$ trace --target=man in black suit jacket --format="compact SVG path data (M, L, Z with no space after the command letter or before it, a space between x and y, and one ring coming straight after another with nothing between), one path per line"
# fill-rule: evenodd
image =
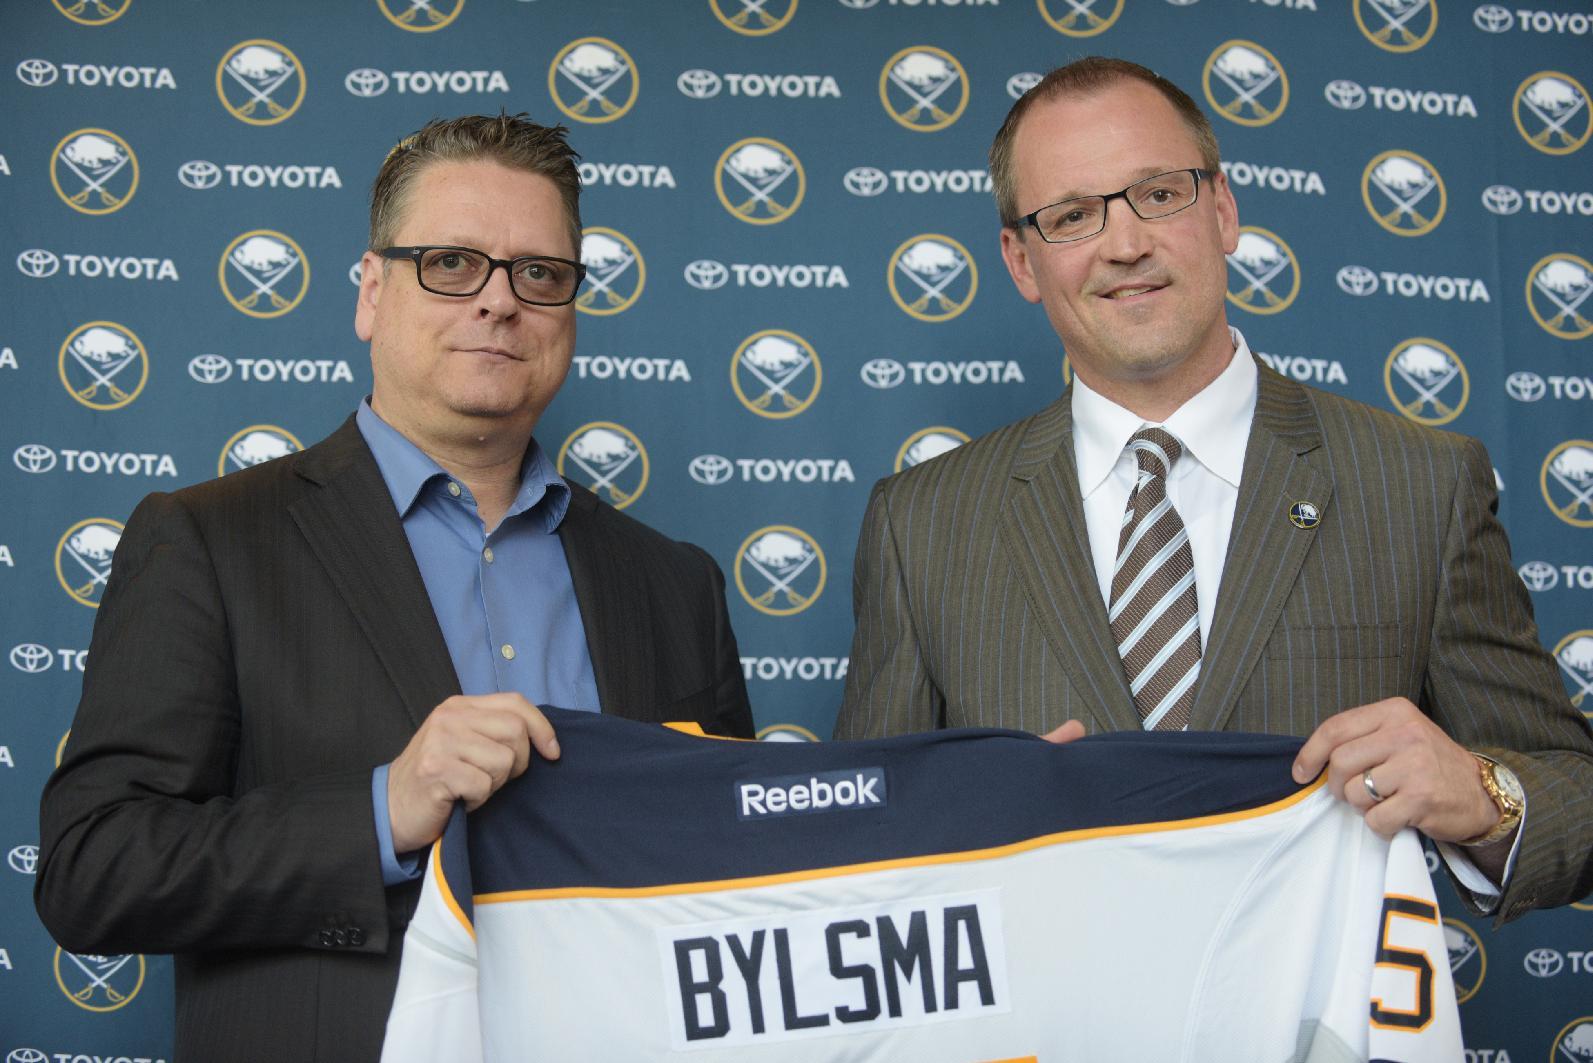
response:
M353 1061L378 1057L415 887L403 862L437 838L456 800L475 808L534 759L559 756L551 725L521 691L488 682L462 695L461 675L493 676L517 656L575 676L537 689L594 689L601 710L643 720L695 720L712 732L749 737L753 727L717 565L697 547L671 541L548 473L531 432L568 371L575 338L574 296L581 279L577 171L562 131L505 116L433 122L390 154L373 189L371 249L364 257L355 331L372 345L374 385L369 408L305 452L142 503L127 524L95 627L83 694L61 766L44 790L36 901L42 918L62 946L80 952L176 953L178 1059ZM466 558L511 563L497 532L529 518L556 532L574 601L515 583L508 612L551 613L555 621L523 616L545 645L471 644L458 631L498 633L479 582L441 580L436 555L459 547L445 534L427 544L410 520L425 506L448 510L482 538ZM390 455L395 446L432 471L407 507L398 494Z

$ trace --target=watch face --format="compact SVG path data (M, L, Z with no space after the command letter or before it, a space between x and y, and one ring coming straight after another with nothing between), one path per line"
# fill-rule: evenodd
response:
M1496 763L1493 767L1493 776L1496 783L1513 804L1519 807L1524 804L1524 792L1516 775L1507 767Z

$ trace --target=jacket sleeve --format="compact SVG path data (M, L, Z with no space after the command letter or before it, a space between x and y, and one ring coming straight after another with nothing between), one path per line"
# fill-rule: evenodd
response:
M142 502L125 527L95 625L81 699L62 761L41 798L41 856L34 894L40 917L60 945L82 952L170 952L290 946L382 952L388 945L389 903L380 878L368 768L269 783L244 791L238 782L241 760L265 755L243 742L245 705L240 704L235 643L211 551L198 522L179 496L156 494ZM336 708L305 704L307 714Z
M713 646L715 696L714 701L714 720L704 722L714 733L737 738L755 738L755 727L736 640L729 617L724 576L718 565L706 551L693 547L701 556L707 571L713 618L714 641Z
M834 733L836 739L859 739L931 730L944 726L945 698L928 672L915 626L896 535L892 527L888 492L884 480L874 488L865 514L854 561L853 597L856 625L842 703Z
M1570 703L1552 657L1542 648L1527 592L1511 563L1508 540L1496 516L1498 501L1491 464L1480 441L1467 439L1442 551L1442 572L1431 637L1424 699L1434 718L1458 743L1505 763L1519 776L1527 797L1527 813L1515 867L1496 911L1501 924L1535 908L1561 905L1593 893L1593 837L1585 828L1593 814L1593 739L1586 721Z

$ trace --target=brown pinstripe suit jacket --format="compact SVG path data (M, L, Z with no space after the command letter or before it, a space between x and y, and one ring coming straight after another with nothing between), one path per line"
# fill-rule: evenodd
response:
M1515 873L1500 908L1502 919L1580 898L1593 888L1593 739L1540 644L1525 589L1512 567L1489 462L1482 444L1296 384L1260 365L1259 392L1213 624L1196 690L1191 729L1307 734L1332 713L1387 697L1407 696L1464 746L1495 756L1515 769L1528 793L1529 815ZM1089 549L1074 459L1070 395L1040 412L876 485L865 518L854 571L855 636L836 737L858 738L953 726L997 726L1044 732L1076 716L1093 732L1138 728L1139 721L1113 644ZM1304 531L1287 518L1296 501L1314 502L1323 519Z

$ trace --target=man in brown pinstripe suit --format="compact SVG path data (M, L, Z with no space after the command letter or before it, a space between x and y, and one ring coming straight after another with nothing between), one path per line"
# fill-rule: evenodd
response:
M1330 787L1386 836L1409 824L1436 840L1468 901L1507 920L1593 891L1593 738L1542 648L1500 524L1491 465L1481 444L1292 383L1259 364L1224 314L1226 255L1235 249L1240 224L1209 123L1183 91L1136 64L1090 58L1055 71L1014 105L990 152L1004 258L1022 297L1043 307L1070 357L1075 383L1047 409L875 486L859 544L853 584L858 626L836 736L851 738L963 725L1018 727L1064 742L1092 731L1174 726L1309 735L1295 768L1302 782L1327 767Z

